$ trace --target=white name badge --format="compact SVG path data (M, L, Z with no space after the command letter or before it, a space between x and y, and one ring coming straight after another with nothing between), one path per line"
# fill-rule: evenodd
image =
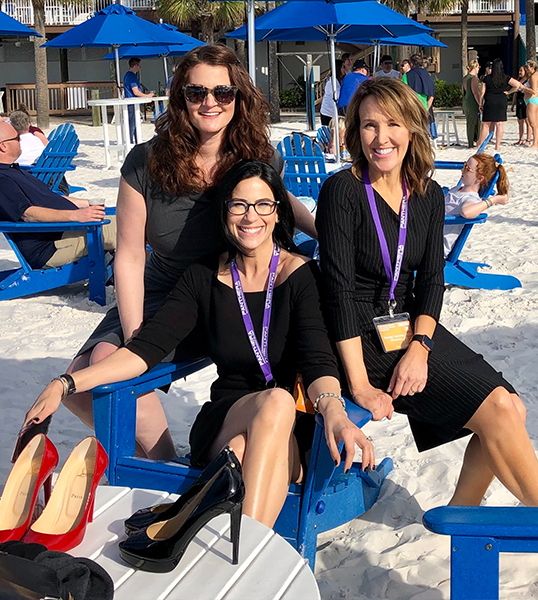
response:
M374 318L373 322L383 349L386 353L395 351L405 349L409 346L413 333L411 325L409 313L401 313L390 316L385 316Z

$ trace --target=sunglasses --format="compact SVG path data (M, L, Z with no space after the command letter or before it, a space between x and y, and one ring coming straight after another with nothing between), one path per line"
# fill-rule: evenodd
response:
M11 141L16 141L20 142L20 135L18 135L15 137L3 140L0 141L0 143L5 143Z
M226 203L227 211L232 215L245 215L248 211L250 207L253 207L256 213L261 216L268 216L274 213L279 202L277 201L262 200L255 203L249 203L237 200L231 200Z
M462 171L465 172L469 172L474 173L477 171L470 168L467 163L464 163L463 168L462 166Z
M206 88L205 86L192 84L183 86L183 91L185 99L192 104L199 104L203 103L208 94L212 94L215 100L218 104L227 105L233 102L236 96L238 90L236 86L230 85L220 85L213 88Z
M388 65L392 65L392 61L385 61L381 64Z

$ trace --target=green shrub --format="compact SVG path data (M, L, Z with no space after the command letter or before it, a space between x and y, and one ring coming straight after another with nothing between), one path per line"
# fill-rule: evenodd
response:
M449 108L462 105L462 93L461 84L457 83L448 83L442 80L437 80L435 83L435 94L433 106L437 108L445 107Z
M303 90L296 88L288 90L281 90L279 96L280 108L290 108L305 107L305 95Z

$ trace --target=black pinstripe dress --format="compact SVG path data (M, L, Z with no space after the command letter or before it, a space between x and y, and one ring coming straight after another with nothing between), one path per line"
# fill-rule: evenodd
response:
M387 313L389 285L385 272L380 248L364 185L349 169L331 176L324 184L319 196L316 223L319 236L321 265L329 326L334 340L339 341L361 336L365 364L371 385L380 389L387 390L393 370L405 351L383 353L372 320ZM395 411L407 414L418 449L424 451L470 433L463 428L486 397L499 385L515 393L513 387L479 355L438 324L433 337L435 347L428 358L428 380L424 391L413 396L401 396L394 401ZM437 183L431 181L424 196L412 195L409 201L409 216L407 238L401 274L395 292L397 303L396 312L409 312L412 320L424 313L438 320L441 311L444 289L443 227L444 217L444 203L442 191ZM374 193L393 264L398 243L399 217L379 195Z

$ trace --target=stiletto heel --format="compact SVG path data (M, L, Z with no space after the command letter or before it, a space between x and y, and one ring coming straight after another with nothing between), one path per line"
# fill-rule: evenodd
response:
M40 488L46 484L58 462L58 452L50 440L44 434L38 434L21 450L5 484L0 502L0 542L21 539L27 531L31 521Z
M210 479L226 464L234 464L241 474L241 466L231 448L226 446L181 496L176 502L172 503L158 504L153 507L141 509L133 514L124 524L127 535L141 531L145 529L154 523L167 520L175 516L183 507L187 501L200 491L205 484Z
M242 502L231 507L230 512L230 540L232 544L233 553L232 558L232 564L237 565L239 561L239 550L240 532L242 509Z
M190 489L183 495L188 496L187 500L178 499L178 503L182 501L180 510L167 520L155 522L145 530L134 534L119 544L121 557L129 564L142 570L154 572L170 572L177 566L189 544L202 527L213 518L224 513L230 513L231 521L230 536L233 546L232 561L237 564L239 549L239 533L241 509L245 491L237 457L229 449L229 459L218 470L211 463L200 477L206 479L205 483L197 488L198 492L193 494ZM206 475L207 469L214 473L208 480Z
M52 473L45 481L43 485L44 495L45 505L47 504L50 498L52 490Z
M83 540L87 524L93 517L93 512L96 490L100 480L106 469L108 462L108 458L104 449L95 437L91 436L81 441L74 449L62 468L50 499L41 515L31 526L24 538L25 543L41 543L50 550L66 551L78 545Z

